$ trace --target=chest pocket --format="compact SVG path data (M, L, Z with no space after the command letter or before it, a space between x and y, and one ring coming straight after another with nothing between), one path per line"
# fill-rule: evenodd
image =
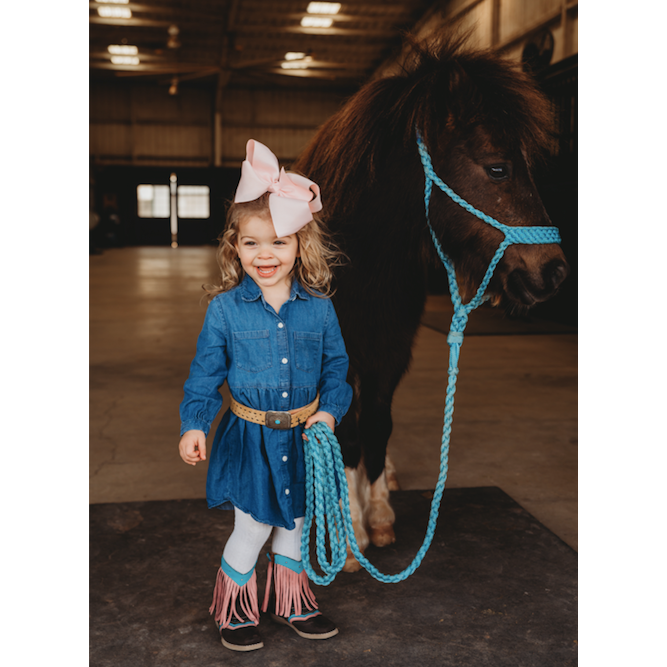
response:
M272 362L271 347L268 330L259 330L257 331L233 332L234 355L236 367L244 371L255 372L260 372L272 367Z
M296 367L300 370L307 372L319 371L321 365L322 349L322 334L318 333L304 332L294 332L294 338L296 361Z

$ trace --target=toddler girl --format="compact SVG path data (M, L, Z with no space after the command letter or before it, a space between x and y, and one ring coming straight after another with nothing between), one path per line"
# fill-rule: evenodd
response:
M274 530L263 609L307 639L326 639L338 633L336 626L320 612L301 562L300 544L305 511L305 472L302 437L304 429L321 420L333 430L351 405L352 389L346 382L348 360L336 315L330 299L331 267L338 257L313 215L322 209L318 185L302 176L280 170L277 158L265 145L250 139L240 179L218 250L222 285L208 290L211 298L180 408L182 424L179 452L185 462L192 465L206 459L206 435L223 402L218 389L226 379L233 399L214 436L207 478L208 507L234 510L234 529L223 550L210 611L219 625L223 646L243 652L263 647L257 628L259 613L255 567L261 548Z

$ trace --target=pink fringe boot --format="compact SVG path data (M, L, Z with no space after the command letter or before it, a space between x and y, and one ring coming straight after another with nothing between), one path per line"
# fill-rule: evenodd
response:
M213 617L221 630L228 627L235 628L259 624L259 612L255 569L244 575L239 574L222 559L221 566L218 571L213 595L213 599L209 612Z
M318 605L314 595L310 588L306 573L301 562L274 553L270 559L267 577L267 583L262 611L266 612L270 604L271 595L275 595L275 611L272 615L277 622L288 625L299 635L304 638L314 640L328 639L339 633L336 625L318 611Z
M274 553L268 566L267 577L267 583L262 607L262 611L266 612L268 608L272 581L275 587L275 614L289 620L305 620L320 614L315 597L309 586L309 581L306 573L300 561L296 561Z

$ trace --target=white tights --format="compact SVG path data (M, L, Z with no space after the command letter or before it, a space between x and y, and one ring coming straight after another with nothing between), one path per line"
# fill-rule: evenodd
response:
M295 528L291 530L260 523L249 515L234 507L234 529L224 548L223 555L226 562L235 570L241 574L247 573L254 567L262 548L268 539L273 528L272 552L297 560L301 561L301 536L304 523L304 517L295 519Z

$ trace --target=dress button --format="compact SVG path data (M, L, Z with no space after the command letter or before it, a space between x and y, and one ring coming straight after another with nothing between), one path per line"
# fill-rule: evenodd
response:
M283 364L287 364L288 363L288 359L287 358L283 358L282 361Z
M285 325L281 322L277 325L279 326L277 327L282 329L284 326Z
M288 396L288 392L283 392L282 395L283 398L287 398Z
M285 492L286 495L289 495L290 491L289 489L286 489Z
M285 462L289 459L288 458L287 456L283 456L282 459L283 462Z

